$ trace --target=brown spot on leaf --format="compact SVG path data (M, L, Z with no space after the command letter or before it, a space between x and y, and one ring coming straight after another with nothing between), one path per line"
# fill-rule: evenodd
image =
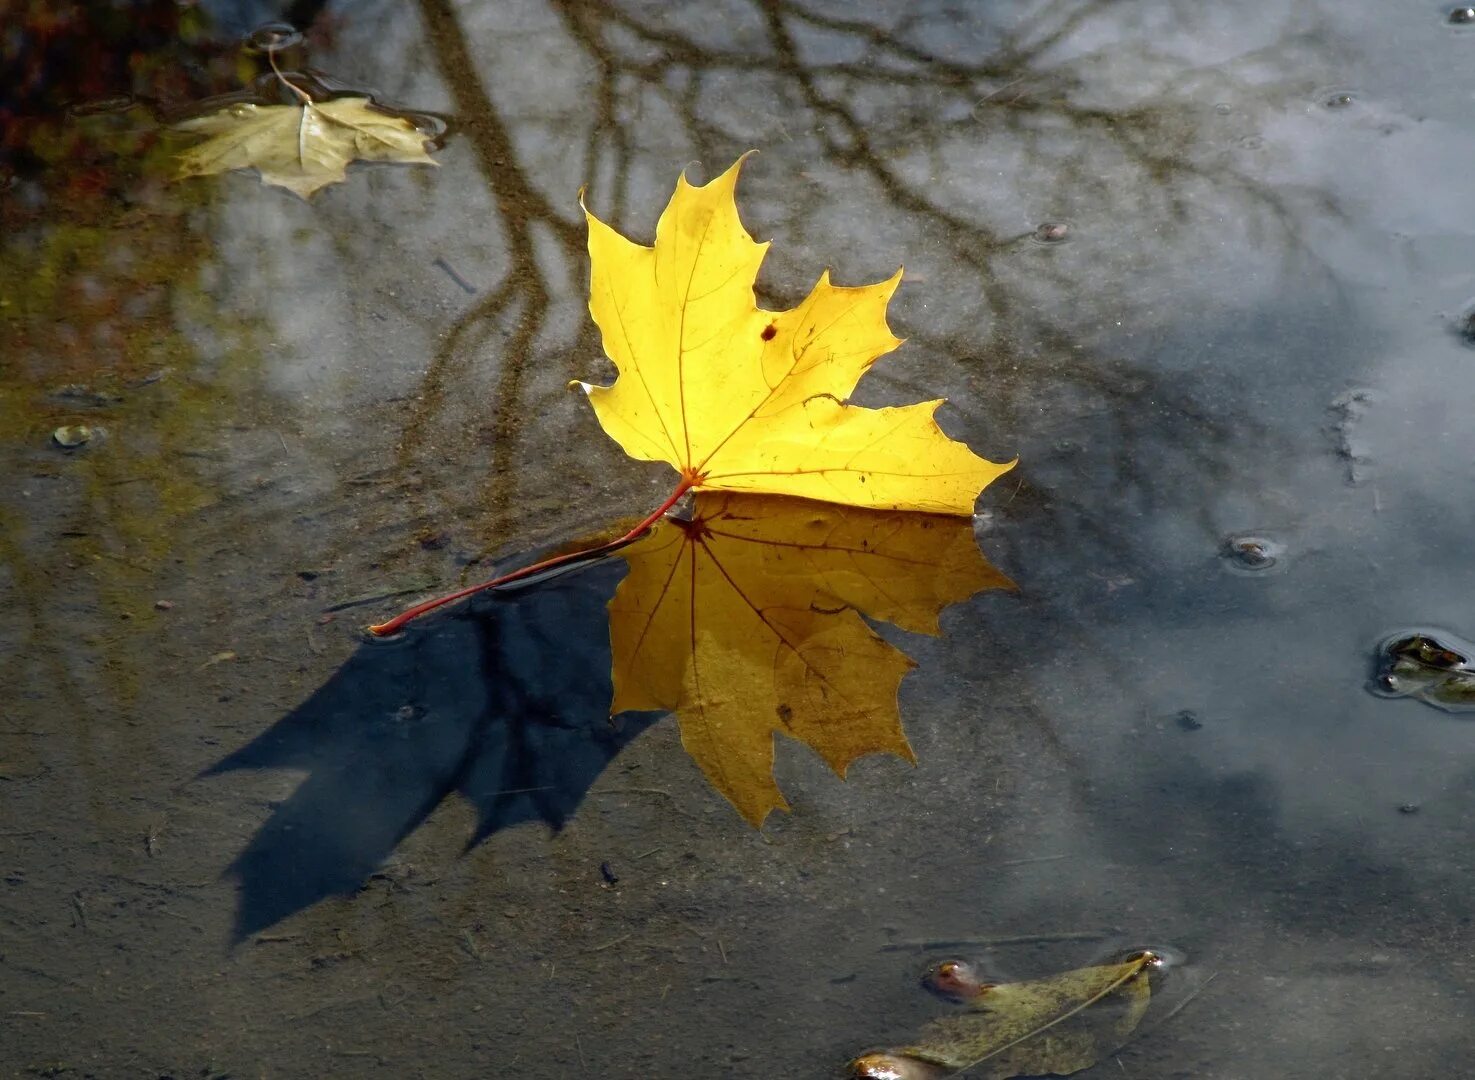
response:
M763 341L771 341L776 335L776 325L770 322L763 330L760 335Z

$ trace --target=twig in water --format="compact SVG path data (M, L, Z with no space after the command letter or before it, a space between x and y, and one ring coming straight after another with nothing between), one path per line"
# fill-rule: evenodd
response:
M375 602L381 600L409 594L427 591L435 586L435 581L423 581L393 589L362 595L327 606L321 609L325 612L334 612Z
M477 291L476 287L472 285L464 278L442 257L437 257L432 264L444 272L464 291L470 295L475 295Z
M728 958L722 941L719 936L716 941L722 961L725 966L728 962Z
M994 863L988 865L994 868L1000 868L1041 863L1061 860L1071 857L1065 854L1044 856L1011 860Z
M469 955L475 960L479 961L484 958L480 950L471 934L470 930L463 928L462 933L463 946Z
M633 933L626 933L610 941L598 946L592 947L591 952L597 952L606 950L630 938Z
M581 1041L578 1034L576 1032L574 1036L579 1059L582 1068L587 1069L588 1064L583 1051Z
M991 947L1074 941L1089 941L1105 939L1119 932L1115 928L1100 931L1068 932L1052 934L1025 935L1008 937L911 940L892 942L881 946L880 951L924 951L963 947Z
M1186 1007L1209 986L1219 973L1218 971L1212 973L1194 990L1158 1021L1155 1027L1161 1027L1174 1017Z

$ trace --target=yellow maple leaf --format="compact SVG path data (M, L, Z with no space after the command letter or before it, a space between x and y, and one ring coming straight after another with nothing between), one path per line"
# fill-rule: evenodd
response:
M614 693L611 712L669 710L676 713L683 745L716 788L756 827L772 809L788 809L772 775L775 731L809 744L842 778L850 763L866 753L887 752L914 761L897 715L897 690L912 661L874 632L861 615L919 633L937 634L940 609L985 589L1013 586L981 557L969 522L954 516L876 511L766 495L698 492L692 521L668 519L623 553L631 568L609 604Z
M582 384L604 429L634 458L669 462L689 487L784 494L877 508L971 515L978 492L1013 465L989 462L945 435L933 419L940 400L873 410L846 402L861 376L875 360L901 343L887 328L884 311L902 276L857 289L833 286L826 271L805 300L790 311L767 312L754 305L753 285L768 245L755 243L739 220L734 196L741 160L705 186L691 186L683 175L659 223L654 247L637 245L588 213L591 289L590 310L619 376L609 388Z
M243 102L176 124L175 130L209 137L179 154L176 178L207 175L238 169L257 168L263 183L287 188L305 199L323 187L346 179L346 167L355 160L437 165L426 149L427 136L407 119L373 109L370 98L344 97L318 103L303 96L297 105L261 105Z

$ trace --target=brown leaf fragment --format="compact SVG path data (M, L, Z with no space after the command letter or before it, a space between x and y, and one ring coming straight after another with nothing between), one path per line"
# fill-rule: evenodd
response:
M913 1045L863 1056L852 1061L850 1075L857 1080L940 1080L965 1072L979 1080L1004 1080L1018 1076L1069 1075L1090 1067L1125 1044L1141 1021L1151 1000L1149 973L1159 961L1155 954L1143 951L1122 962L1085 967L1043 979L990 986L970 1000L968 1010L930 1022Z
M175 130L207 136L205 140L179 154L176 178L208 175L238 169L257 168L263 183L283 187L306 199L325 186L346 180L346 168L353 161L379 161L436 165L427 150L427 136L405 118L375 109L367 97L344 97L322 102L305 101L295 105L264 105L241 103L176 124Z

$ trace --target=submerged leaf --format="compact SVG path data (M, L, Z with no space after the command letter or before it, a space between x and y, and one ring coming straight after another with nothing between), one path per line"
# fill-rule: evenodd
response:
M774 732L782 732L813 747L841 777L851 762L865 754L885 751L914 761L897 716L897 690L912 661L877 635L860 614L915 632L937 634L940 609L985 589L1013 587L980 554L969 521L951 517L866 510L772 496L699 492L692 521L667 520L623 553L631 568L609 605L614 677L613 714L631 710L675 710L684 746L717 789L756 827L771 810L788 808L772 777Z
M1013 465L989 463L943 433L932 417L941 400L873 410L846 401L872 362L901 343L886 326L885 311L902 275L858 289L833 286L826 271L807 298L790 311L763 311L754 305L754 282L768 245L755 243L739 220L734 193L741 160L705 186L692 186L682 177L659 223L653 248L635 244L587 212L592 270L590 310L620 376L611 387L584 386L603 428L633 457L668 462L697 488L766 492L879 508L971 515L978 492Z
M983 987L964 1012L928 1023L916 1044L890 1051L865 1055L851 1063L851 1076L865 1080L939 1080L967 1071L971 1077L999 1080L1018 1076L1067 1075L1086 1069L1125 1044L1141 1021L1151 1000L1150 971L1159 962L1156 954L1143 951L1122 962L1085 967L1042 979Z
M319 103L306 101L296 105L262 105L241 103L177 124L174 129L210 137L180 154L176 178L213 174L236 169L257 168L264 183L286 188L306 199L322 187L346 180L346 166L356 160L437 165L426 150L427 136L404 118L376 110L366 97L343 97Z

